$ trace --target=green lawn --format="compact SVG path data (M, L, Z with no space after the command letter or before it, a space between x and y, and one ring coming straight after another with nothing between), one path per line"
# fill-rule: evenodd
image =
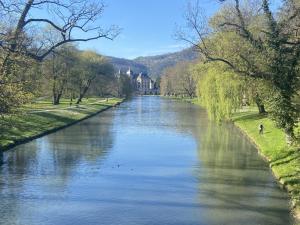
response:
M258 147L263 156L267 159L271 167L274 174L282 185L288 190L291 196L292 202L296 208L295 212L299 215L300 205L300 150L299 145L295 145L290 147L286 144L284 131L275 127L274 122L269 119L266 115L260 115L255 111L249 110L243 112L235 113L233 118L233 122L243 131L247 134L250 138ZM261 123L265 126L265 131L263 135L258 134L258 127ZM299 135L299 129L295 132Z
M88 99L84 99L82 103L78 106L69 104L69 100L62 100L60 105L54 106L52 105L50 100L41 100L24 106L18 114L4 117L0 119L0 149L4 149L8 146L22 140L39 135L46 132L69 124L98 112L110 106L112 106L122 101L122 99L110 98L108 100L99 98L90 98Z

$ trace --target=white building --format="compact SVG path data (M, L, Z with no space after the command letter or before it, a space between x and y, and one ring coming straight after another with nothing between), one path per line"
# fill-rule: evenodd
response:
M137 74L133 73L133 71L129 68L126 73L127 76L129 76L133 87L135 90L136 94L143 95L155 95L159 94L159 91L157 87L156 88L156 84L147 74L140 72L142 73Z

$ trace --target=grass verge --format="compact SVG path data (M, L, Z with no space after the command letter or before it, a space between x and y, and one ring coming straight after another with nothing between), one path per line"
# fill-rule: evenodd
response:
M21 112L15 115L5 116L0 119L0 150L5 150L17 145L63 128L89 117L95 114L120 103L123 99L113 98L109 98L108 100L101 98L90 98L88 99L84 99L80 105L70 105L68 100L62 100L60 105L55 106L51 104L51 100L38 101L24 106L21 110Z
M269 163L274 175L283 187L289 192L294 213L296 218L300 221L300 151L299 146L293 146L291 147L286 144L284 132L276 127L273 121L272 121L265 115L259 115L257 111L247 111L235 113L232 119L235 125L241 129L256 145L261 154ZM259 124L263 124L265 128L264 134L260 135L258 129ZM295 132L299 135L299 129Z

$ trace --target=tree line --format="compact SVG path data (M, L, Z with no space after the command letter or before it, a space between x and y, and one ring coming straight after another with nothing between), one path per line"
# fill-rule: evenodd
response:
M41 94L48 96L52 96L53 104L56 105L60 103L60 99L63 97L69 98L71 103L73 102L77 104L80 104L83 98L87 96L100 96L104 97L111 96L119 97L129 95L131 90L130 83L125 77L117 76L116 72L112 64L103 56L91 51L80 51L73 46L66 45L62 48L59 48L57 52L52 53L50 57L41 64L41 73L44 79L40 80L42 89L43 90L47 90L50 92L45 94L45 91ZM129 90L125 90L127 86Z
M114 25L107 28L101 26L99 20L103 13L105 6L103 2L94 0L79 1L75 0L0 0L0 115L16 112L22 105L37 97L51 96L54 104L59 104L62 97L69 97L70 101L79 104L86 95L109 96L107 95L120 96L126 94L128 82L122 78L116 77L113 66L103 56L91 51L80 51L76 46L76 42L84 42L103 38L112 40L120 34L120 29Z
M221 9L208 19L201 7L200 1L189 2L185 16L186 24L178 28L176 34L177 38L190 44L196 48L199 53L199 61L188 66L188 72L181 72L177 69L173 68L167 70L162 78L161 87L163 94L181 94L193 97L188 93L193 93L197 95L213 117L220 119L229 119L233 112L245 104L256 104L260 113L267 113L274 120L278 127L282 128L286 134L289 144L295 140L294 130L297 125L297 121L299 117L299 110L294 103L299 93L300 25L300 2L296 0L289 0L283 1L281 6L272 10L270 0L234 0L232 1L221 1ZM189 87L189 83L194 83L192 92L185 90L181 80L185 80L185 85ZM183 78L189 74L189 79Z

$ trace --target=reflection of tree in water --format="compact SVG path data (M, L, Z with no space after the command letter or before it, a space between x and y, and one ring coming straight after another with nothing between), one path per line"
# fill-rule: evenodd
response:
M37 150L36 152L37 145L36 140L25 145L20 146L7 152L3 153L3 162L0 168L1 172L0 175L1 183L0 187L3 187L3 185L7 185L10 186L10 182L12 184L17 180L23 180L25 176L32 175L36 174L35 173L34 168L36 167L38 155Z
M233 125L229 124L223 124L217 125L213 122L209 122L206 129L201 136L201 144L198 149L198 153L200 158L206 166L210 167L227 168L243 169L252 167L252 168L256 167L259 168L264 167L263 161L256 156L256 152L254 147L241 134Z
M165 100L160 107L162 121L160 122L166 125L173 131L173 129L183 134L187 134L195 136L202 131L200 130L205 128L207 121L206 116L206 112L198 106L185 102L181 102L177 100ZM204 117L206 119L200 119Z
M208 211L205 213L208 224L234 224L228 216L228 210L239 210L239 215L235 215L236 224L246 219L252 220L257 224L271 224L276 221L274 224L284 224L284 221L290 221L286 196L278 189L270 172L266 164L258 154L254 146L243 136L239 130L229 123L218 124L208 120L206 114L199 107L181 111L178 115L184 124L190 124L187 128L181 127L179 128L190 132L194 137L198 145L197 153L199 159L199 163L196 170L196 175L199 181L198 185L199 189L199 201Z
M199 159L206 167L233 168L237 168L242 169L248 167L260 167L265 165L263 161L255 155L257 155L255 149L244 136L243 137L239 130L229 123L218 124L213 121L209 121L205 110L198 106L187 103L178 103L174 109L168 109L175 111L175 120L173 117L175 128L182 133L187 133L192 135L198 145L198 153Z
M241 135L240 131L230 124L217 125L211 121L201 136L201 143L198 148L199 165L197 169L197 174L199 181L199 202L206 203L211 210L206 214L209 219L227 224L233 224L229 217L225 217L229 210L238 210L238 214L234 217L237 225L242 221L251 220L256 224L288 224L290 219L289 214L288 201L286 197L277 187L271 174L266 164L258 154L255 148L246 138ZM215 215L220 215L220 220L223 216L228 219L227 223L223 218L221 222Z
M19 147L14 150L8 151L3 154L3 162L0 168L0 200L1 198L0 213L1 217L0 220L0 224L8 224L18 224L18 219L20 198L24 197L24 184L30 176L36 175L33 169L37 163L36 141L27 144Z
M195 174L198 178L198 192L199 204L203 207L204 216L203 220L208 224L241 224L240 221L248 221L252 220L254 224L283 224L290 220L286 196L277 188L266 164L258 154L254 146L243 136L239 130L229 123L217 124L213 121L209 121L204 110L197 106L185 103L179 103L169 107L165 107L164 111L170 111L173 116L172 120L176 130L184 134L189 134L193 136L197 144L197 153L199 162L195 170ZM238 211L238 214L234 216L236 223L232 222L232 216L228 216L228 211Z
M84 176L90 175L88 169L101 167L101 161L106 155L113 144L112 121L114 116L111 110L100 115L85 121L79 124L45 137L20 146L10 151L4 153L4 162L0 168L0 196L1 200L0 209L0 224L5 224L9 221L10 224L18 224L18 220L22 214L23 207L30 203L30 199L39 196L43 196L46 190L50 188L52 191L57 192L57 195L66 189L71 177L77 174Z
M101 115L88 120L78 125L74 126L48 137L48 147L51 151L53 155L53 161L55 169L62 176L67 177L72 172L73 168L78 167L79 170L82 165L84 166L93 164L98 166L105 157L111 147L112 147L113 143L112 123L113 115L112 110Z
M2 176L6 174L8 175L17 174L20 176L31 174L37 174L52 170L61 172L66 175L69 174L61 171L70 169L82 161L87 164L96 163L99 158L103 158L113 143L113 138L111 129L113 116L111 111L95 117L73 126L53 134L18 147L8 152L5 156L5 162L2 168Z

